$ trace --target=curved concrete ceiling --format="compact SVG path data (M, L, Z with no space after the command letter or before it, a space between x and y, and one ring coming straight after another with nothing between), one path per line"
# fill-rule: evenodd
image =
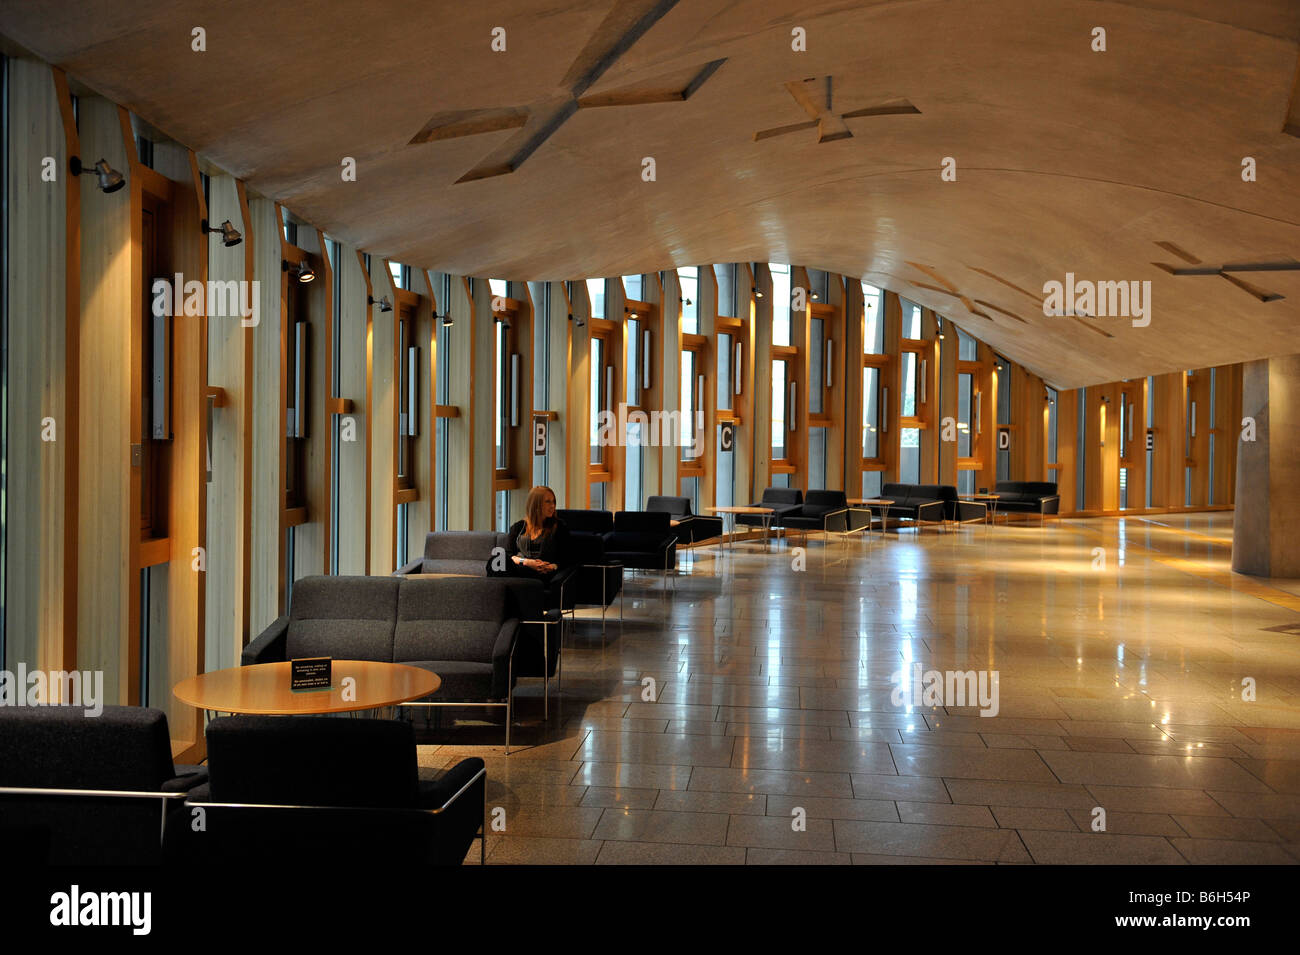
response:
M8 0L0 12L0 31L339 239L405 263L456 273L524 279L580 278L724 261L789 261L869 279L930 307L1063 388L1300 351L1300 252L1300 139L1285 133L1296 83L1300 8L1293 0L1129 0L1125 2L990 0L783 3L778 0L534 0L433 4L393 2L296 4L176 2L97 8L61 0ZM1150 325L1136 328L1130 318L1044 316L1044 282L1084 281L1150 282ZM342 157L357 159L357 181L341 180ZM207 52L191 51L191 29L205 28ZM1242 181L1243 158L1255 159L1256 182ZM795 27L806 30L806 52L791 49ZM955 182L940 178L945 156L955 161ZM497 26L505 28L505 51L490 48ZM1093 51L1096 27L1105 28L1105 52ZM642 179L646 157L655 159L655 181Z

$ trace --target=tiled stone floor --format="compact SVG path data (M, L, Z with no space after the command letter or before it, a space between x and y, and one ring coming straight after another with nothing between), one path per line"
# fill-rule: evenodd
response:
M421 763L430 774L468 755L484 756L489 770L488 807L504 809L505 831L488 833L488 863L748 863L1295 863L1300 860L1300 601L1294 581L1262 581L1230 574L1231 512L966 527L951 533L907 530L848 543L810 541L801 556L784 541L768 553L757 543L739 544L726 556L709 547L681 556L675 594L652 576L628 579L623 632L614 613L603 647L598 624L582 618L565 643L563 693L553 700L550 724L541 722L540 680L521 684L514 753L503 756L501 726L420 729ZM999 713L981 718L977 706L893 706L891 675L915 662L925 670L997 670ZM1256 701L1242 701L1245 678L1255 681ZM1092 831L1097 807L1105 810L1105 832Z

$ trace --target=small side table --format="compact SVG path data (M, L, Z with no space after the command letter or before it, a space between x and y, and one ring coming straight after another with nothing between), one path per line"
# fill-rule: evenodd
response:
M983 504L986 508L986 523L996 526L996 509L997 503L1000 498L1000 494L994 493L975 493L977 494L966 495L965 499Z
M889 509L896 502L892 499L878 498L870 499L854 499L847 501L851 505L861 505L866 506L870 509L876 507L881 508L882 518L882 534L887 532L887 520Z

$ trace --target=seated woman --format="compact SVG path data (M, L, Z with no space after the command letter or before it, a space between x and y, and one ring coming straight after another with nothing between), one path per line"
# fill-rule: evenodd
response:
M550 487L536 486L530 491L525 503L525 518L511 526L507 536L507 575L537 579L545 583L561 568L571 563L569 533L564 523L555 517L556 497Z

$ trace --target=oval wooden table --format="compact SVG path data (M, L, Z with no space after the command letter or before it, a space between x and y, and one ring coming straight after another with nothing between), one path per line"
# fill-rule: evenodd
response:
M291 690L290 685L290 661L236 667L197 675L175 685L173 693L179 700L209 713L231 713L273 715L325 714L380 709L429 695L439 688L441 681L437 675L419 667L374 661L334 660L332 664L332 687L314 690ZM345 688L344 681L349 678L356 682Z

